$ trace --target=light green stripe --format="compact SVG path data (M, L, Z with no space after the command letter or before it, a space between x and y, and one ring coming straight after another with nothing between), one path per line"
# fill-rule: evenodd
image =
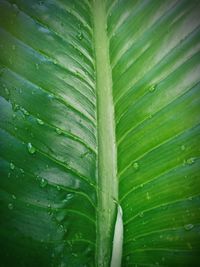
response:
M112 78L109 57L109 46L106 28L107 21L106 16L105 4L103 0L95 0L93 5L94 17L94 45L96 60L96 79L97 101L97 112L98 134L98 181L99 187L98 194L97 235L97 241L96 262L97 266L109 266L111 258L114 228L117 210L115 201L118 197L117 165L115 134L114 111L112 92Z

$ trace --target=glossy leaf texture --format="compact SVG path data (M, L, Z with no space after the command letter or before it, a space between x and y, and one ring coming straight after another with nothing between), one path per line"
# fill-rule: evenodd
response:
M7 267L18 266L87 267L100 266L97 261L97 243L98 206L99 202L98 160L101 156L98 149L99 120L104 119L98 116L98 102L96 84L97 69L106 66L96 66L94 28L95 19L93 1L49 0L0 0L0 143L0 201L0 246L1 266ZM198 266L200 261L200 205L199 158L200 150L198 145L200 104L199 90L200 84L200 6L199 1L110 0L98 0L104 5L107 18L107 37L112 78L113 99L115 114L119 199L114 201L120 203L123 213L124 237L122 266ZM115 222L108 231L108 235L113 232ZM109 265L106 258L104 267Z
M1 1L0 31L1 39L1 103L1 191L1 225L0 229L1 241L1 266L94 266L96 231L96 106L94 75L94 61L92 39L92 25L90 13L91 6L88 2L74 1L34 1Z
M198 1L125 1L109 1L108 6L108 33L110 41L110 60L112 68L113 82L113 90L116 118L116 133L118 153L119 200L123 209L124 229L123 266L199 266L200 232L200 199L199 158L200 152L198 143L199 133L199 122L200 100L199 96L200 82L200 52L200 21L199 17L200 7Z

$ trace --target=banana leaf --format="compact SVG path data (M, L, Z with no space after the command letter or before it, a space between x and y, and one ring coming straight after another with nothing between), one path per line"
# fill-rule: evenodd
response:
M200 71L200 2L183 0L42 0L0 0L0 183L0 267L127 267L142 267L165 266L198 267L200 262L200 165L199 161Z

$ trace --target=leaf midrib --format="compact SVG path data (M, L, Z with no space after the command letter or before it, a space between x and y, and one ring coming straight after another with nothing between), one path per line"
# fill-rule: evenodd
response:
M114 226L116 215L116 204L115 202L118 198L117 164L117 156L115 134L115 130L114 109L112 91L112 80L111 67L109 57L109 45L107 33L107 21L105 3L101 0L95 0L93 6L94 39L94 46L96 69L96 83L97 105L97 122L98 156L97 168L98 190L97 194L98 198L97 224L96 257L96 266L109 266L112 249L112 245L114 230Z

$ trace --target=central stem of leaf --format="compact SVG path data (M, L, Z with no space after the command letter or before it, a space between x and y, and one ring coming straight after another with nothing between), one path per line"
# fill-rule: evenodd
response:
M114 110L112 92L112 77L109 56L109 44L107 34L107 19L104 0L94 0L94 4L93 8L94 12L94 46L96 58L96 87L97 99L98 145L98 201L97 224L97 243L96 258L97 266L109 266L112 252L112 245L117 209L116 201L118 198L117 164L116 146L115 137L115 129Z

